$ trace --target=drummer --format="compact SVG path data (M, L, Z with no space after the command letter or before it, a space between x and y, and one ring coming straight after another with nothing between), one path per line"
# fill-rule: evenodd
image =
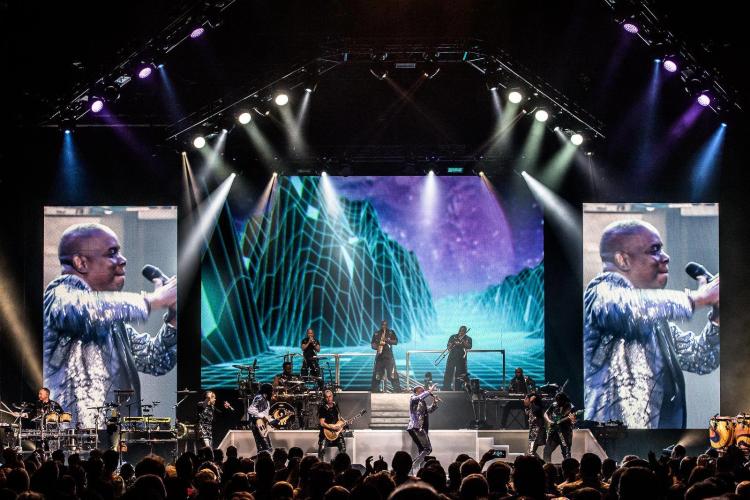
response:
M301 382L299 377L292 372L292 363L289 361L285 361L282 366L282 372L278 374L274 377L273 384L275 391L294 392L300 389Z
M43 419L45 415L53 412L59 414L64 412L60 404L50 398L51 393L49 388L43 387L38 390L38 400L35 405L33 413L31 416L32 419Z

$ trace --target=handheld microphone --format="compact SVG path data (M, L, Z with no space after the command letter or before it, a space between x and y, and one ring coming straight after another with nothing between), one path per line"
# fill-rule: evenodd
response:
M689 276L695 280L698 280L702 275L706 278L709 283L715 278L715 275L711 274L704 266L698 263L694 262L690 262L685 266L685 271Z
M228 401L225 401L226 408L230 409L231 411L235 411L235 410Z
M161 271L158 267L148 264L142 268L142 275L148 280L152 282L155 279L160 279L164 283L170 278Z

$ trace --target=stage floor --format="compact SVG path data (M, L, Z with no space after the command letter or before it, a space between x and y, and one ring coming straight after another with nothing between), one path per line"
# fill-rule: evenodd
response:
M461 429L459 430L430 430L430 436L433 448L433 455L445 466L455 460L457 455L465 453L478 460L489 449L494 445L508 445L510 453L509 459L513 460L517 454L522 454L525 450L528 432L524 430L500 430L488 431ZM404 450L416 456L417 450L406 430L379 430L363 429L352 431L352 437L346 438L347 452L351 457L353 462L363 464L368 456L373 456L376 460L381 454L388 464L396 451ZM317 454L318 430L286 430L270 432L273 447L283 447L287 449L294 446L300 447L307 454ZM237 447L240 456L251 456L256 454L256 448L251 431L232 430L227 433L218 446L224 451L229 445ZM574 433L572 455L579 460L584 453L595 453L603 459L608 456L589 430L576 429ZM555 463L561 462L562 458L558 447L551 460ZM337 453L337 448L328 448L325 456L328 460Z

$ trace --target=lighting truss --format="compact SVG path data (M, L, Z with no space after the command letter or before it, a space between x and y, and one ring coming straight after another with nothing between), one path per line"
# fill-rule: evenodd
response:
M194 128L215 119L223 113L256 100L270 100L272 90L282 85L290 91L303 85L308 77L310 67L316 67L319 76L343 64L360 64L366 67L372 63L373 55L380 55L386 63L394 68L415 68L424 63L426 53L436 65L467 64L484 74L490 71L499 73L500 85L504 90L521 84L527 94L533 94L558 115L565 115L576 125L571 125L587 134L590 138L604 138L603 123L575 103L540 77L511 59L504 51L487 48L481 41L473 39L454 40L441 43L429 43L417 41L396 41L384 44L383 40L353 39L345 39L321 45L320 56L313 60L300 63L284 73L279 73L249 84L244 90L217 100L207 105L200 111L172 125L168 132L168 140L176 139Z
M120 58L118 63L104 74L99 76L93 83L89 80L83 80L75 84L70 93L73 97L56 109L48 121L52 123L58 122L62 114L74 116L79 120L90 111L88 102L92 92L97 87L108 85L114 86L118 92L123 87L132 81L134 69L142 62L153 62L163 58L183 42L189 38L193 29L203 26L216 27L220 24L220 19L223 12L237 0L215 0L207 1L201 0L187 3L175 16L171 22L158 33L139 48L128 52Z
M686 92L693 98L696 90L711 92L712 102L709 107L717 114L726 114L742 112L737 91L726 84L724 76L715 68L710 68L707 62L702 63L695 57L695 51L691 50L686 42L681 40L671 31L658 13L654 2L647 0L602 0L607 7L612 10L615 21L620 22L627 20L635 23L639 29L637 36L660 57L671 55L679 56L680 62L678 69L681 79L684 83Z

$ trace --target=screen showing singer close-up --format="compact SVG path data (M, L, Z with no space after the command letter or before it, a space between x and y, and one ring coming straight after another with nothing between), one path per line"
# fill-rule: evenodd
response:
M583 205L584 349L585 419L603 422L622 422L630 428L667 429L703 428L719 406L720 399L719 286L719 204L635 203L602 204L592 203Z
M69 414L73 424L81 428L101 428L106 421L117 416L136 417L143 415L174 417L177 352L176 294L177 290L177 207L73 206L44 208L43 303L43 363L44 387L49 389L48 397L58 403L65 414Z

